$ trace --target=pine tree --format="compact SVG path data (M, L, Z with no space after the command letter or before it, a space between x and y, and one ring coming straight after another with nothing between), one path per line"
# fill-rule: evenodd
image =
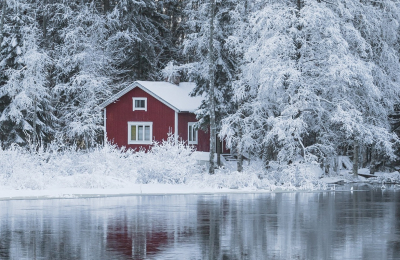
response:
M36 21L34 19L34 13L27 4L19 3L13 11L18 13L9 16L4 25L4 30L2 47L2 78L5 84L0 85L0 99L2 100L0 108L0 125L2 140L5 145L9 145L13 143L25 144L31 141L35 144L39 141L46 141L49 136L54 132L53 123L55 119L53 115L53 109L51 105L51 95L48 89L47 71L47 67L49 63L49 57L39 48L39 32Z
M185 7L185 39L183 43L183 54L185 58L185 62L179 67L183 75L187 80L196 82L196 88L193 95L204 95L204 102L196 113L199 120L198 127L205 129L210 128L210 173L214 168L214 154L217 141L214 136L220 131L222 118L231 110L233 105L230 101L232 96L232 83L234 67L234 59L231 58L229 46L227 40L232 33L232 26L230 25L231 13L235 6L235 1L187 1ZM220 155L219 148L216 154ZM214 120L216 125L212 126Z
M243 83L240 76L241 72L241 66L243 63L243 55L246 48L246 35L248 28L248 18L250 6L247 0L244 1L232 1L233 5L229 13L230 15L229 24L231 32L226 42L225 47L230 58L232 66L232 88L230 89L239 88ZM233 97L227 102L231 103L231 107L226 112L226 113L222 119L221 126L221 136L227 137L226 140L228 146L235 150L237 154L237 171L240 172L243 170L243 154L245 151L243 144L243 133L242 129L246 112L243 99L230 93L229 97ZM250 155L250 149L246 150Z
M108 27L112 34L108 37L108 51L112 52L112 64L117 70L118 74L114 75L114 79L120 82L131 82L135 80L157 80L160 76L160 70L165 67L170 59L166 58L173 50L171 39L171 35L165 25L168 19L162 13L158 12L157 5L158 2L151 0L142 0L138 1L128 0L120 0L114 9L108 16Z
M107 37L108 33L103 15L97 11L94 4L79 6L81 7L75 9L72 7L64 9L67 14L68 19L62 23L67 23L62 30L60 36L63 40L58 46L54 55L55 65L56 84L53 90L57 103L57 116L60 122L58 130L66 139L66 141L79 143L82 147L90 147L97 143L100 139L100 135L102 128L102 117L100 109L98 106L104 99L111 95L110 75L113 71L111 64L110 54L107 50Z

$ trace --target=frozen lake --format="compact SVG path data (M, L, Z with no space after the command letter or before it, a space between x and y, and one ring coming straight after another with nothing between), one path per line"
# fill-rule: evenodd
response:
M400 259L400 191L360 186L353 191L253 194L140 196L82 199L24 200L0 201L0 259L375 259Z

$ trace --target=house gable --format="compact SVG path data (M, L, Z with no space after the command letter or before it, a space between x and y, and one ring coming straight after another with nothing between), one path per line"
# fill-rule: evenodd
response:
M175 111L179 112L179 109L169 103L159 96L143 86L138 82L134 82L133 84L119 92L105 101L101 104L100 103L100 108L103 109L110 105L111 104L117 101L122 97L131 91L136 88L139 88L152 96L156 99Z

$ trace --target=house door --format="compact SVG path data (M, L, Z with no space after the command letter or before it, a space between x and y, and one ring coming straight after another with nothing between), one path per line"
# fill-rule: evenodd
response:
M226 142L223 140L221 141L218 136L217 134L215 149L216 154L217 153L217 149L219 148L221 152L221 154L230 154L230 148L229 150L226 146Z

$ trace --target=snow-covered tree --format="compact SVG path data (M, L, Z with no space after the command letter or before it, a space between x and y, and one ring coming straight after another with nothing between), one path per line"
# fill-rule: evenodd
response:
M16 33L11 33L5 37L6 44L16 49L16 56L13 63L7 63L7 55L3 60L2 67L5 68L4 73L6 77L6 84L0 86L0 98L3 100L0 112L0 128L3 135L2 141L7 145L13 143L26 144L29 140L35 144L38 140L42 140L46 141L47 137L54 132L53 128L55 119L53 113L53 109L51 105L51 95L47 86L48 82L47 77L47 67L49 63L49 58L38 46L39 39L37 25L32 18L25 17L26 23L20 27Z
M161 1L145 0L120 0L108 17L107 25L111 34L108 39L108 47L113 56L112 64L117 70L114 79L120 81L127 81L131 82L135 80L155 80L159 78L161 68L164 68L171 59L166 57L173 56L174 50L171 43L171 34L166 26L168 18L158 11L157 5L161 4Z
M361 1L359 2L345 1L338 8L342 10L346 8L348 17L352 17L354 26L368 45L368 59L374 64L371 74L373 78L374 84L378 87L382 94L381 98L382 106L386 111L381 116L386 117L388 114L393 115L395 108L399 103L398 97L399 97L400 68L399 64L400 54L399 30L400 16L400 6L398 1L385 0L380 2L372 1ZM386 154L380 152L383 143L367 146L361 144L363 157L372 157L371 172L376 171L374 164L379 164L376 160ZM354 45L351 34L347 34L346 37L350 43ZM386 121L385 128L388 128Z
M79 143L87 147L95 144L102 129L102 117L101 112L98 106L105 98L111 95L110 77L109 76L113 71L111 64L110 56L107 50L107 31L104 17L97 11L93 4L89 5L83 5L78 9L65 9L68 15L67 26L61 30L61 37L63 40L57 47L55 55L55 68L57 77L54 89L55 97L58 101L57 106L57 115L60 120L60 128L57 130L62 133L68 140Z
M156 1L158 13L159 13L164 17L161 21L163 22L163 33L164 43L163 52L160 58L159 62L162 69L171 59L181 64L184 60L181 50L182 43L184 39L186 31L185 30L185 22L184 24L185 15L183 11L186 0L164 0L162 1Z
M241 67L243 64L243 57L244 53L247 48L246 35L249 28L248 17L255 5L249 0L233 2L232 9L229 13L229 27L231 32L224 46L230 58L232 66L232 89L239 88L242 83L240 78L241 72ZM222 118L220 133L223 137L228 135L227 145L231 147L237 155L237 171L242 171L243 167L243 154L245 150L242 145L243 141L243 132L242 130L246 113L243 105L246 101L244 99L234 96L230 93L230 98L228 101L231 105Z
M231 16L230 12L234 9L237 1L194 1L186 1L185 9L186 29L185 38L183 44L183 54L185 58L185 63L180 66L183 76L189 80L196 82L196 88L193 95L204 95L204 102L197 112L197 116L199 120L199 127L205 128L210 127L216 129L210 129L211 136L214 138L213 132L219 132L220 128L220 122L223 116L231 109L234 104L230 102L231 94L231 84L235 67L234 60L230 54L227 43L228 38L232 32L232 27L230 23ZM212 123L214 119L216 123L215 127L211 127ZM215 149L211 148L211 158ZM215 145L215 141L211 140L211 145ZM211 115L215 112L215 116Z
M376 72L381 65L374 57L376 51L359 27L360 16L351 13L362 7L375 10L374 18L385 16L384 9L369 3L352 4L352 1L339 1L332 3L312 0L296 1L277 1L265 4L252 13L249 22L250 31L245 40L248 47L244 53L244 63L241 68L241 75L235 93L237 98L243 101L242 110L247 115L243 120L243 135L241 141L247 150L256 151L268 159L276 159L265 153L271 146L277 153L277 160L285 163L294 161L299 159L324 162L326 158L336 153L340 145L354 145L354 143L373 144L387 155L393 157L393 143L398 138L389 132L387 114L398 97L398 81L394 78L390 88L378 80ZM391 52L391 69L398 68L398 57L396 65L396 52ZM383 30L385 22L380 21L378 26L371 26L369 30ZM228 123L225 132L229 135L231 127ZM384 40L379 45L387 46ZM392 22L395 29L398 22ZM236 119L242 114L236 113Z

